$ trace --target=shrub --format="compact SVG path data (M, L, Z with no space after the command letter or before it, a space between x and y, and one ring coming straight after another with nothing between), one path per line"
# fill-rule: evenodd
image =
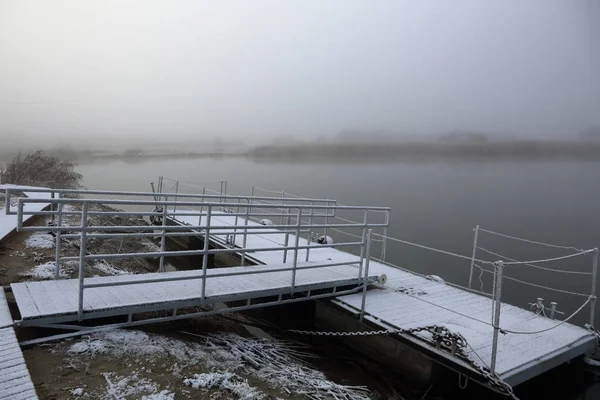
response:
M37 151L33 153L24 154L20 153L3 166L0 166L0 175L2 178L2 183L6 183L31 186L39 186L53 188L76 189L81 187L80 183L83 176L75 171L76 163L70 160L63 160L58 157L49 155L42 151Z

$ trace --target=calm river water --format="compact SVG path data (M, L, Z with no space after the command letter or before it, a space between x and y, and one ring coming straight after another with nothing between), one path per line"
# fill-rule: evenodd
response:
M312 197L335 199L343 204L388 206L392 208L389 235L410 241L471 256L474 230L476 224L487 229L539 241L587 249L600 245L600 163L571 161L505 161L483 162L456 161L411 163L407 162L371 163L367 162L307 163L264 162L245 158L183 159L154 159L130 162L110 160L81 164L79 168L87 188L149 191L149 181L156 181L159 175L200 184L227 180L229 193L249 194L253 185ZM389 242L386 259L418 272L438 275L449 281L466 285L469 272L469 262ZM555 300L560 310L570 315L586 298L528 286L512 281L504 281L503 300L524 308L538 297L543 297L546 305ZM570 291L589 293L591 285L589 276L557 274L522 266L507 269L508 276ZM482 234L478 243L483 247L519 260L532 260L563 255L569 252ZM590 255L546 265L553 268L591 271L592 262ZM585 309L573 320L581 325L589 320L589 309ZM490 292L491 276L485 273L483 290ZM588 387L588 393L578 398L589 398L590 393L599 388ZM478 256L492 260L497 259L480 252ZM475 288L479 289L481 284L476 273ZM209 186L218 190L218 182ZM600 319L600 307L596 319Z

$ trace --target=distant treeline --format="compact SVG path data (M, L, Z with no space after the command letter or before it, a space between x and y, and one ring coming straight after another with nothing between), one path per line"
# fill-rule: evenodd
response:
M521 141L504 141L460 143L427 142L393 143L329 143L283 146L263 146L255 148L250 153L254 158L318 159L333 159L420 158L494 158L543 159L560 158L583 159L600 159L600 142L552 141L526 140Z

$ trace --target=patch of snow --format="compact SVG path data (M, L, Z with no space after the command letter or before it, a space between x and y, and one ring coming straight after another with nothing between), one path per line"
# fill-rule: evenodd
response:
M40 232L36 232L25 240L25 246L33 248L40 248L47 249L54 248L54 237L48 233Z
M54 279L55 276L56 266L54 262L51 262L39 265L24 273L21 275L30 276L39 279ZM59 276L64 278L65 277L69 277L65 269L61 268L59 272Z
M219 348L210 348L203 344L186 342L158 335L149 334L139 331L118 329L105 332L100 332L87 336L84 340L74 343L68 350L69 355L87 355L91 356L102 355L110 355L116 357L132 356L143 360L147 364L153 365L160 357L172 357L179 363L186 365L194 365L201 364L209 368L217 367L232 368L238 368L242 363L240 357ZM175 373L179 367L176 363L172 368Z
M444 279L437 275L427 275L426 278L427 279L440 283L445 284L446 282L445 283Z
M265 397L263 393L249 385L246 380L234 373L228 372L217 372L213 373L197 374L190 378L184 379L184 384L195 389L217 389L225 391L235 395L239 400L255 400L262 399Z
M105 399L115 399L138 398L145 400L174 400L174 393L167 390L160 390L159 385L147 378L140 377L138 372L134 372L128 376L123 377L113 373L104 373L103 375L106 381Z
M79 388L71 389L70 394L73 396L79 396L83 395L84 391L84 388L82 387Z
M100 261L100 262L95 263L92 268L93 268L100 271L108 276L121 275L128 275L132 274L131 272L123 270L116 268L109 264L104 261Z

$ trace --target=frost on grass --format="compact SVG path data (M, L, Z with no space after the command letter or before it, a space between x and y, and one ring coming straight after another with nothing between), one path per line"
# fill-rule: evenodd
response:
M247 383L245 376L263 382L268 386L282 393L295 393L313 399L338 398L349 400L369 400L369 391L366 387L342 385L331 381L321 372L310 367L304 360L308 356L299 350L298 346L291 343L272 339L244 338L236 334L224 333L196 338L194 342L180 340L139 331L115 330L92 334L71 345L67 352L71 357L96 356L126 360L129 366L142 365L172 373L176 377L181 378L180 384L196 389L217 390L229 398L246 399L257 399L266 398L265 393ZM109 379L116 390L121 390L119 382L127 378L130 385L148 383L140 374L134 376L120 377L109 375ZM161 392L157 386L155 393L148 390L135 396L158 396ZM129 398L130 394L119 391L116 398ZM145 397L149 399L171 399L168 397Z
M192 378L184 379L184 384L195 389L218 389L232 394L241 400L259 400L265 398L264 394L255 388L251 387L246 380L234 373L228 372L216 372L214 373L195 374Z
M105 275L109 276L120 275L128 275L132 273L130 272L116 268L113 266L109 264L104 261L101 261L96 263L91 267L94 269L101 272Z
M29 276L36 279L54 279L55 275L56 268L56 264L53 262L49 262L37 266L21 274L24 276ZM68 262L64 264L66 265L61 265L59 275L62 278L68 278L74 270L73 262Z
M120 376L114 373L104 373L103 375L106 382L106 389L103 399L124 399L133 398L145 400L174 400L174 393L167 390L161 390L158 384L149 379L141 377L136 371L127 376Z
M47 233L40 232L36 232L24 241L27 247L34 248L50 249L54 247L54 237Z

